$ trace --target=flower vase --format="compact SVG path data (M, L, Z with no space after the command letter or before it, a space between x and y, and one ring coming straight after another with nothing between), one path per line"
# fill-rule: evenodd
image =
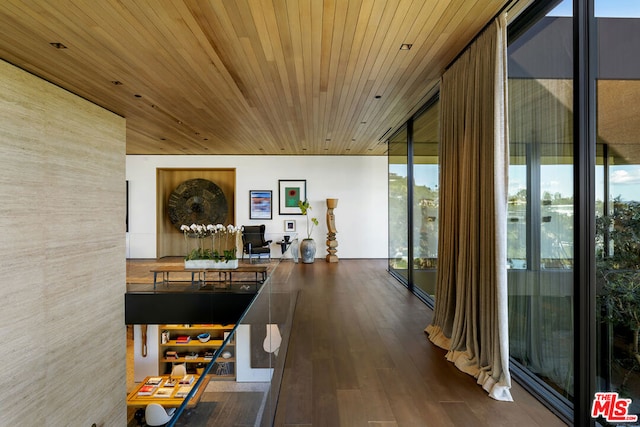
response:
M238 268L238 259L234 259L232 260L228 260L216 261L213 268L216 269L234 269Z
M185 269L234 269L238 268L238 259L230 260L220 260L218 261L210 259L201 259L199 260L185 260Z
M297 238L292 241L292 242L290 251L292 255L293 259L295 263L298 263L299 257L299 245L298 240Z
M191 260L185 260L184 263L185 265L185 269L206 269L213 268L213 266L214 260L208 259L195 259Z
M300 244L300 255L303 263L313 263L315 259L316 249L316 245L314 239L304 238Z

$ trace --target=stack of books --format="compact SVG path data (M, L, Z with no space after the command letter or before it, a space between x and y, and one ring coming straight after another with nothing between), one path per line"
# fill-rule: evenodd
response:
M174 390L174 388L165 387L161 387L155 392L154 397L163 398L170 398Z
M138 396L149 396L153 394L157 387L158 386L154 386L145 384L138 391Z
M165 353L165 358L168 359L178 359L178 354L176 351L168 350Z
M145 384L147 385L158 386L160 385L162 381L162 377L150 377L146 382Z
M191 337L186 335L182 335L177 337L176 342L178 344L186 344L190 342L191 338Z
M195 380L194 375L188 374L189 375L185 375L179 382L180 385L190 385Z
M181 386L176 393L175 397L178 398L183 398L187 396L191 389L191 386Z
M137 394L140 396L149 396L153 394L162 382L162 377L150 377L140 389L139 389Z

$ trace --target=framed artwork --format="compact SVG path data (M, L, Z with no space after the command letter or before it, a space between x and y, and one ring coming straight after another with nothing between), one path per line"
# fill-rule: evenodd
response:
M284 230L287 232L295 232L296 228L296 221L294 220L285 220L284 223Z
M306 180L279 180L279 215L301 215L301 211L297 202L307 200L306 189Z
M129 220L128 216L129 206L129 182L130 181L126 180L126 207L125 218L126 228L126 232L129 232Z
M250 219L272 219L272 190L250 190Z

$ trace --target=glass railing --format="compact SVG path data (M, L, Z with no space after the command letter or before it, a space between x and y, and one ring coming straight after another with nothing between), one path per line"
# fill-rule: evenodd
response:
M189 426L205 425L217 416L215 406L213 410L205 408L210 398L205 398L208 389L217 392L240 392L249 390L246 406L241 402L235 406L241 408L238 417L249 425L260 426L273 426L283 369L295 302L295 294L290 291L288 284L275 278L273 272L262 286L251 303L205 367L181 405L177 408L167 426L183 425L186 420ZM225 376L225 372L235 372L235 380L216 380ZM199 387L205 387L204 393L198 393ZM219 411L222 405L217 405ZM229 364L236 364L232 368ZM203 410L198 413L201 406Z

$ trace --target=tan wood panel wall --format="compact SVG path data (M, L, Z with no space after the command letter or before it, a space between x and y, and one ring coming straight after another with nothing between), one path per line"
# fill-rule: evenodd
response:
M160 168L157 173L157 257L174 256L185 256L186 250L183 234L169 221L167 205L170 194L177 186L186 180L200 178L209 180L219 186L226 198L228 206L228 212L224 225L235 224L235 196L236 174L235 168L180 169Z
M0 60L0 197L2 201L0 219L0 296L3 302L0 311L0 340L2 347L5 389L0 398L0 425L107 426L126 425L126 358L124 312L125 272L125 119Z

